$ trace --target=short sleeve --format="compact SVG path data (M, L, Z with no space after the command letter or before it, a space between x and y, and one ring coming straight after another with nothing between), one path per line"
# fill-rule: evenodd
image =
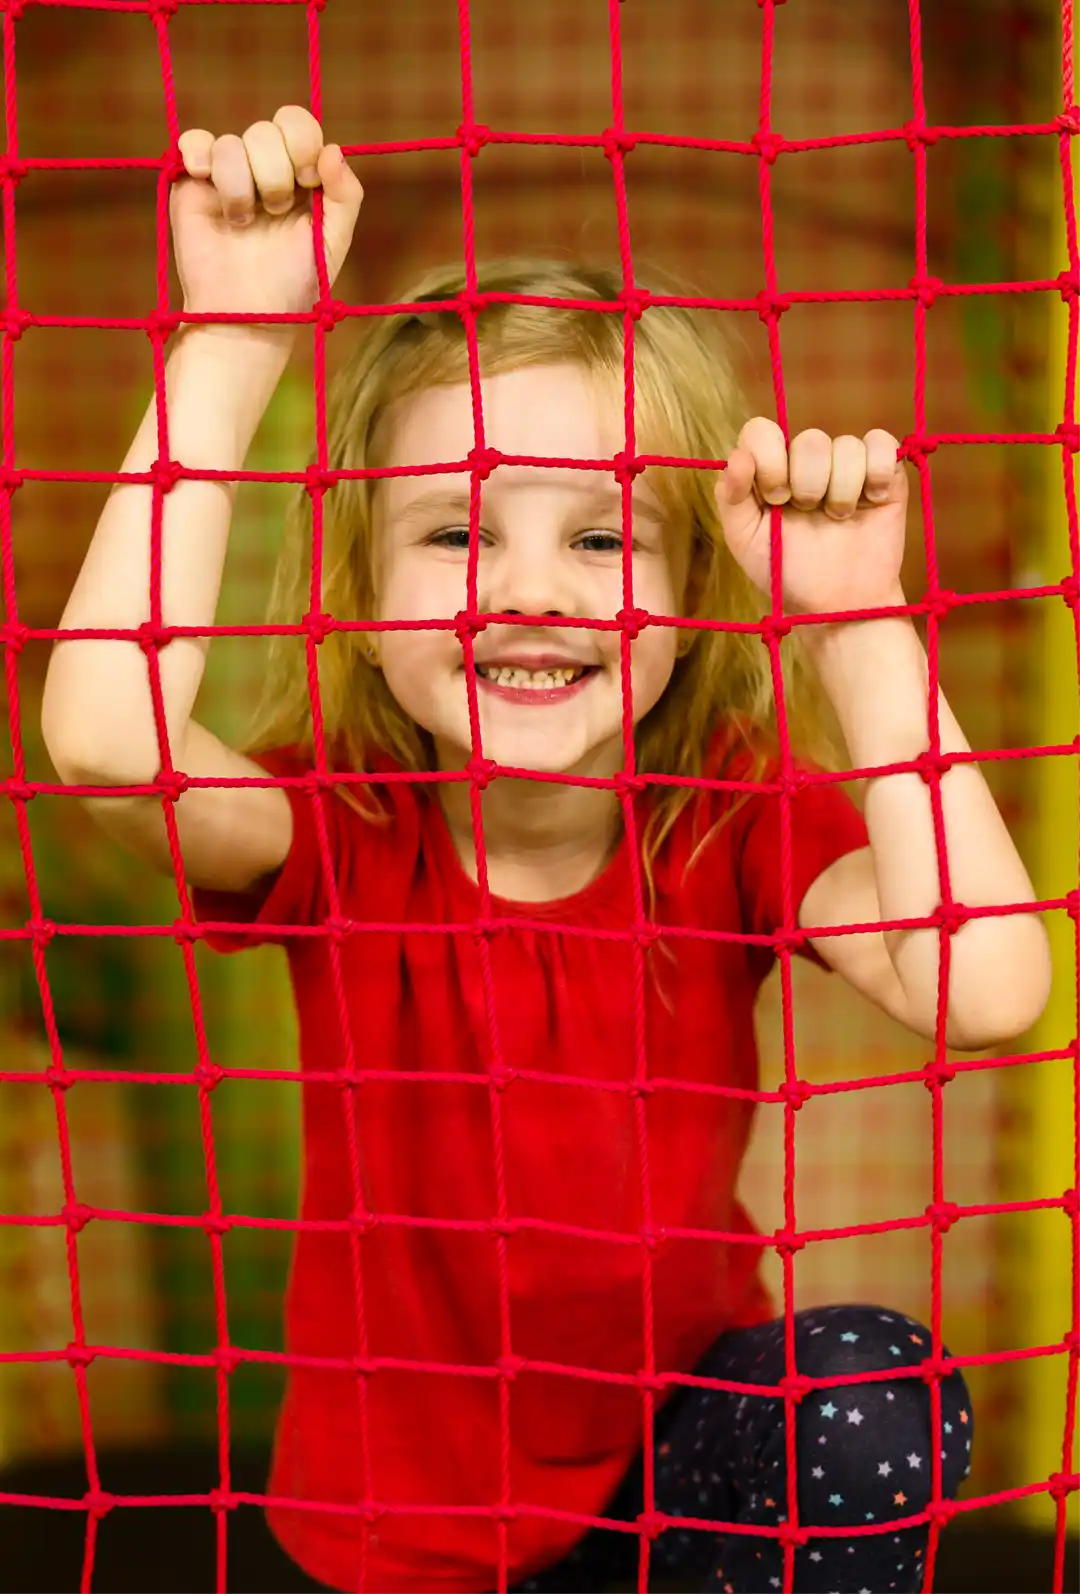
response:
M203 941L214 950L229 953L253 946L288 942L290 929L320 924L328 916L327 860L335 878L340 878L351 810L334 792L312 792L295 780L284 786L293 817L293 836L283 867L244 893L198 888L191 894L196 921L216 926L203 932ZM292 750L277 750L253 755L253 761L274 777L303 777L312 766ZM329 858L324 862L315 805L322 803Z
M791 797L791 913L796 922L803 897L821 873L840 858L869 844L867 829L861 813L840 785L830 782L817 782L800 787ZM782 797L778 792L754 794L743 807L738 865L740 894L746 930L755 935L773 935L783 928L785 922L784 881L782 841ZM821 965L822 961L807 943L799 951ZM764 774L765 781L776 777L775 767ZM807 773L819 773L811 767L804 766Z

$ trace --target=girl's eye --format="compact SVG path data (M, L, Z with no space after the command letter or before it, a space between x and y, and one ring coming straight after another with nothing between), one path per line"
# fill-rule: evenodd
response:
M429 538L429 542L434 545L450 549L467 551L469 546L469 528L465 526L445 528L435 533Z
M621 551L623 541L621 533L599 530L593 530L585 533L579 538L578 545L588 552L597 553L617 552Z

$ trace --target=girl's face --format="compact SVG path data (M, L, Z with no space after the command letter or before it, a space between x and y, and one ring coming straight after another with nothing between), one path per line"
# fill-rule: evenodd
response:
M621 488L609 471L502 464L481 485L478 579L478 611L539 617L612 620L623 607ZM611 774L621 765L623 701L619 631L493 622L474 639L483 756L507 766L551 773ZM375 581L380 620L451 619L466 608L469 476L462 472L380 479L375 496ZM590 460L610 458L625 445L584 371L571 363L521 368L488 378L481 385L487 445L505 455ZM440 768L458 768L472 755L463 649L452 629L374 633L381 667L397 703L435 739ZM475 444L469 385L431 387L396 406L385 465L416 466L464 459ZM641 476L634 482L633 602L655 616L676 616L685 585L686 538L667 529L657 501ZM658 701L672 674L678 633L671 627L648 627L632 642L632 710L635 724Z

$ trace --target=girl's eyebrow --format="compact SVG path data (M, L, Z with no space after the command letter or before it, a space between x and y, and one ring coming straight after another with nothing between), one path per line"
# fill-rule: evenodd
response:
M470 493L440 488L419 494L390 516L396 524L406 524L423 517L434 509L468 518L470 507ZM580 494L577 504L580 513L587 515L595 513L611 513L622 516L622 490L613 483ZM638 494L632 498L632 510L636 518L648 520L662 528L666 523L666 517L658 506Z

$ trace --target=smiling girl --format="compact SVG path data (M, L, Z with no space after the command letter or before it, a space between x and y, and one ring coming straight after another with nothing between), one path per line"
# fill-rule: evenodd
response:
M770 577L770 506L781 505L785 611L826 614L900 607L908 482L889 433L833 438L743 417L725 359L683 310L649 307L636 327L637 441L643 453L727 460L724 472L648 468L635 480L630 558L635 606L650 617L630 645L629 698L638 774L699 778L697 786L643 782L628 832L616 780L624 768L623 587L622 315L521 304L521 296L613 302L621 280L603 269L511 260L482 268L478 327L486 471L473 507L467 460L477 441L464 332L456 311L423 308L462 291L461 271L434 272L404 299L419 308L373 322L330 394L330 464L386 473L338 482L325 496L322 611L366 628L328 631L319 648L320 699L331 777L315 777L311 701L302 642L278 639L251 756L232 751L192 719L207 643L178 637L159 654L171 762L193 781L174 804L186 872L209 943L227 950L273 940L288 950L305 1070L303 1211L285 1309L290 1367L269 1492L273 1530L309 1575L336 1589L472 1591L495 1586L504 1522L510 1582L532 1590L600 1588L635 1568L646 1456L654 1472L651 1568L684 1588L779 1589L788 1511L783 1326L759 1279L760 1240L735 1195L758 1083L752 1012L778 930L805 929L800 948L924 1038L936 1034L938 929L829 934L837 926L928 919L942 900L929 793L917 772L869 780L863 817L832 782L800 782L791 800L791 898L785 903L777 749L767 651L757 636L706 622L761 619ZM795 1315L795 1360L809 1380L795 1422L798 1590L909 1590L921 1587L928 1501L954 1495L970 1464L971 1410L959 1371L942 1376L940 1431L919 1365L931 1352L930 1332L888 1307L844 1305ZM186 132L171 218L187 312L306 312L317 297L307 190L321 185L330 280L344 263L363 196L358 180L306 111L288 106L239 137ZM808 755L816 698L829 700L854 769L910 762L929 748L927 660L909 619L895 616L801 627L787 680L792 727ZM145 661L138 643L82 639L56 645L43 708L46 742L63 780L102 787L148 786L163 767ZM175 340L167 368L170 454L192 469L237 471L291 352L292 327L188 325ZM951 1045L980 1049L1018 1036L1041 1011L1049 985L1045 933L1031 910L972 917L952 937L947 1032ZM137 628L149 618L150 488L114 487L61 623L66 629ZM184 477L164 499L162 602L166 626L212 626L235 488ZM953 899L969 908L1032 903L1032 886L975 763L955 764L940 781ZM104 828L156 867L173 872L160 798L120 791L85 800ZM290 516L271 617L296 624L309 609L310 500L301 492ZM475 698L456 619L468 606L471 511L476 508ZM158 453L153 404L122 468L146 472ZM653 939L640 992L634 946L641 876ZM645 1434L638 1376L651 1361L659 1378L655 1431ZM946 702L939 702L941 751L968 751ZM690 1372L752 1392L671 1384ZM631 1087L645 1100L645 1157Z

